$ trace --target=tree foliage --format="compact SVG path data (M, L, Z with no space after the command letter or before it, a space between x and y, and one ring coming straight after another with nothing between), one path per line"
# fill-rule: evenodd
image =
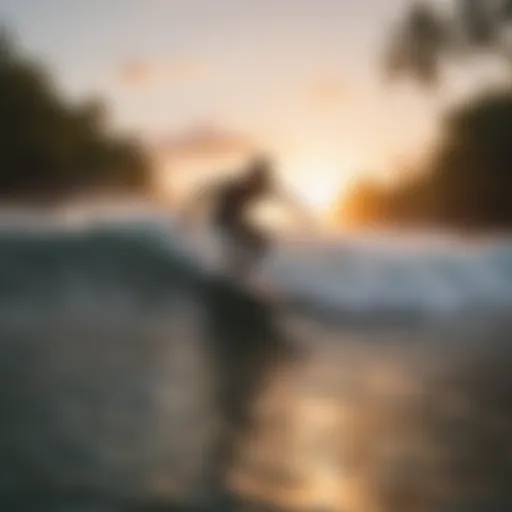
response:
M454 59L470 59L482 50L502 57L505 64L512 70L512 0L453 0L451 4L452 8L442 10L431 2L426 0L413 0L397 24L393 27L386 53L386 69L392 77L410 76L427 85L435 85L440 77L443 65Z
M405 182L386 190L376 186L362 183L354 192L347 205L349 217L360 223L409 223L440 224L461 228L495 230L512 228L512 147L510 135L512 131L512 92L507 90L491 94L487 93L448 113L443 124L444 137L423 170Z
M448 112L443 121L441 142L434 150L427 163L407 180L387 190L365 182L355 189L347 204L347 215L354 222L361 224L375 223L436 224L460 228L494 230L512 228L512 87L508 86L502 90L487 91ZM443 66L454 60L466 61L481 53L499 55L512 73L512 0L454 0L451 5L445 2L443 11L431 1L413 0L392 32L385 67L392 77L411 77L424 85L435 86L442 77Z
M115 192L126 191L139 191L148 185L150 172L149 161L141 146L134 141L112 135L107 129L107 114L105 106L101 102L93 100L73 105L63 99L45 69L25 57L12 43L4 31L0 37L0 198L13 200L25 198L51 200L74 194L92 193L107 190Z

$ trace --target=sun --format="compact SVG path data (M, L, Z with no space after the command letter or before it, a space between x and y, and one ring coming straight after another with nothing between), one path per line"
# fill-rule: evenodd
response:
M328 210L336 200L337 192L334 186L328 180L320 178L321 179L307 178L302 181L298 186L298 193L307 206L319 212Z
M290 170L291 184L299 199L309 208L320 214L329 212L331 208L335 205L342 194L349 180L349 176L340 162L335 159L330 159L319 157L311 157L306 159L302 159Z

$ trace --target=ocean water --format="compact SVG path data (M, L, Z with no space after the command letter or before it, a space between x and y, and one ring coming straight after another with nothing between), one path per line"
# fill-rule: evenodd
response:
M506 239L465 240L435 235L409 236L392 234L324 239L283 237L261 271L276 295L261 299L216 277L210 270L216 255L212 238L179 232L171 220L150 212L113 216L110 212L101 216L5 217L0 225L0 511L142 511L183 509L328 510L349 512L482 511L512 511L512 318L512 243Z

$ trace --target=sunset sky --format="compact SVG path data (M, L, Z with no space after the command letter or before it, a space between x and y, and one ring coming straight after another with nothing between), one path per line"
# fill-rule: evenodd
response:
M458 97L471 87L471 73L454 75L447 91L430 96L409 84L391 88L383 82L379 59L388 28L407 0L39 0L0 0L0 17L30 52L45 59L55 73L59 86L74 99L96 93L106 98L111 107L115 126L138 133L158 150L163 185L170 173L192 179L257 146L273 151L283 175L310 204L325 205L363 171L384 172L400 165L424 150L435 131L439 110L454 97Z

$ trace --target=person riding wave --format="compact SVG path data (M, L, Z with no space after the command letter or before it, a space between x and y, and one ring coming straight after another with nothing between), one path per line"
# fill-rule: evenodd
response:
M199 194L192 199L190 207L195 208L197 204L213 199L213 209L210 215L213 226L220 232L225 242L226 265L230 272L241 278L247 277L263 260L271 248L271 237L251 219L249 213L258 202L268 198L274 198L290 207L310 224L310 220L299 203L281 188L275 179L273 166L269 158L259 155L250 160L241 174L235 177L202 189Z

